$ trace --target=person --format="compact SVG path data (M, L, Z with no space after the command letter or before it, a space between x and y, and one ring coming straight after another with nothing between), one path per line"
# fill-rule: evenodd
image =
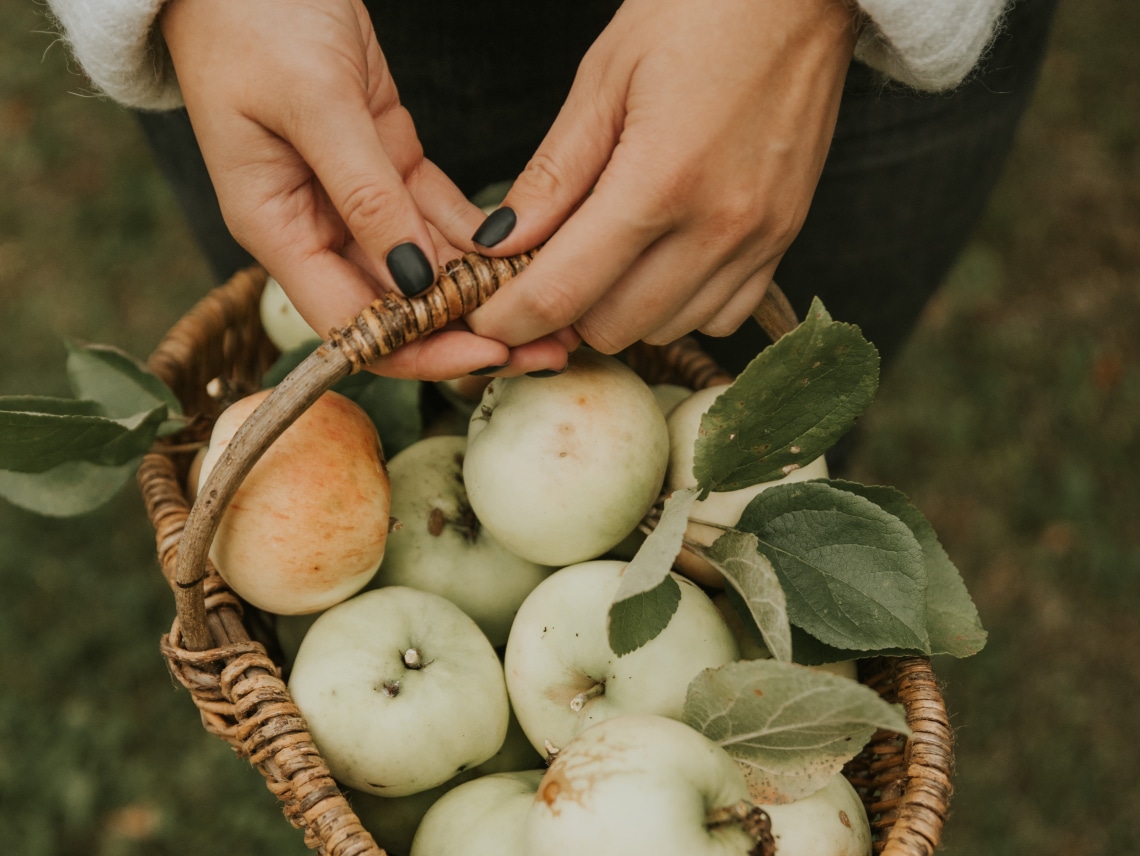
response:
M278 279L306 319L319 331L341 324L385 288L415 294L429 285L439 264L472 248L501 256L544 245L530 267L461 323L385 358L374 370L395 376L439 379L469 372L504 375L557 372L580 342L611 353L639 340L661 344L693 331L725 368L737 372L763 346L758 328L745 323L771 281L778 281L800 313L818 295L835 318L858 324L889 363L972 232L1000 170L1041 63L1055 0L631 0L590 0L574 4L462 3L366 5L362 0L50 0L63 36L97 88L134 109L220 277L255 258ZM514 178L502 206L487 218L469 199L485 183Z

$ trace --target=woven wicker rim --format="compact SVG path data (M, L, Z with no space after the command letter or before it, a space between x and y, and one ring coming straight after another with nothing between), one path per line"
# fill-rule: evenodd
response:
M247 610L207 562L205 577L190 587L177 584L178 549L191 505L184 486L192 454L186 447L203 442L226 400L253 391L278 354L260 327L259 298L267 278L264 271L254 266L211 291L172 328L148 360L149 367L170 386L194 421L184 432L157 445L140 466L138 481L155 534L159 564L174 592L177 618L159 645L173 675L190 692L207 731L223 739L262 773L268 788L280 799L287 820L303 831L308 847L329 856L379 856L384 852L360 822L329 771L288 692L279 669L258 639L256 610ZM878 732L843 771L862 797L872 824L875 852L895 856L930 856L939 844L952 793L953 735L940 689L928 657L874 658L860 663L860 679L889 701L901 704L914 735L909 740L890 732ZM731 380L690 338L660 349L642 345L628 351L629 363L650 382L669 381L699 388ZM184 643L182 623L188 610L203 610L212 645L195 651Z

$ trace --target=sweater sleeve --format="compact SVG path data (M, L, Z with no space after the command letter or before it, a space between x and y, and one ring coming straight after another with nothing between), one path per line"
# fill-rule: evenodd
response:
M856 58L893 79L919 90L936 91L950 89L961 83L977 64L997 31L1006 5L1005 0L868 0L857 0L866 20L855 51Z
M130 107L153 110L171 109L181 106L182 100L173 66L155 23L164 0L48 0L63 39L93 84L111 99Z
M996 31L1006 0L857 0L866 20L854 54L858 59L898 81L924 91L954 88L973 69ZM164 0L48 0L66 43L95 86L114 100L131 107L155 110L171 109L181 105L181 96L173 67L155 23Z

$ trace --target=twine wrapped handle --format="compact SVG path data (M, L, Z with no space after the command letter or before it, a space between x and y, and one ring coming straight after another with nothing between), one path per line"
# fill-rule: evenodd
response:
M327 340L285 377L237 430L192 506L181 537L175 575L175 601L186 649L194 651L208 650L215 644L207 623L203 592L208 552L222 515L242 481L271 443L325 392L344 376L363 370L374 361L461 318L479 306L530 263L537 249L509 258L491 258L472 252L442 267L432 287L412 298L390 293L378 299L348 324L331 332ZM773 282L753 316L773 341L796 324L795 315L781 291Z

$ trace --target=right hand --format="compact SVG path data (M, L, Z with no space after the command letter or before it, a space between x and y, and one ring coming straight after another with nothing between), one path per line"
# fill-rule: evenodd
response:
M439 168L425 158L410 115L401 103L368 15L359 0L171 0L163 10L159 24L176 70L183 98L227 224L234 236L280 283L302 316L320 333L344 324L386 289L418 294L434 280L439 264L474 249L470 239L484 216ZM382 374L434 381L509 362L508 374L563 367L577 337L567 331L516 348L473 334L461 323L400 349L371 368Z

